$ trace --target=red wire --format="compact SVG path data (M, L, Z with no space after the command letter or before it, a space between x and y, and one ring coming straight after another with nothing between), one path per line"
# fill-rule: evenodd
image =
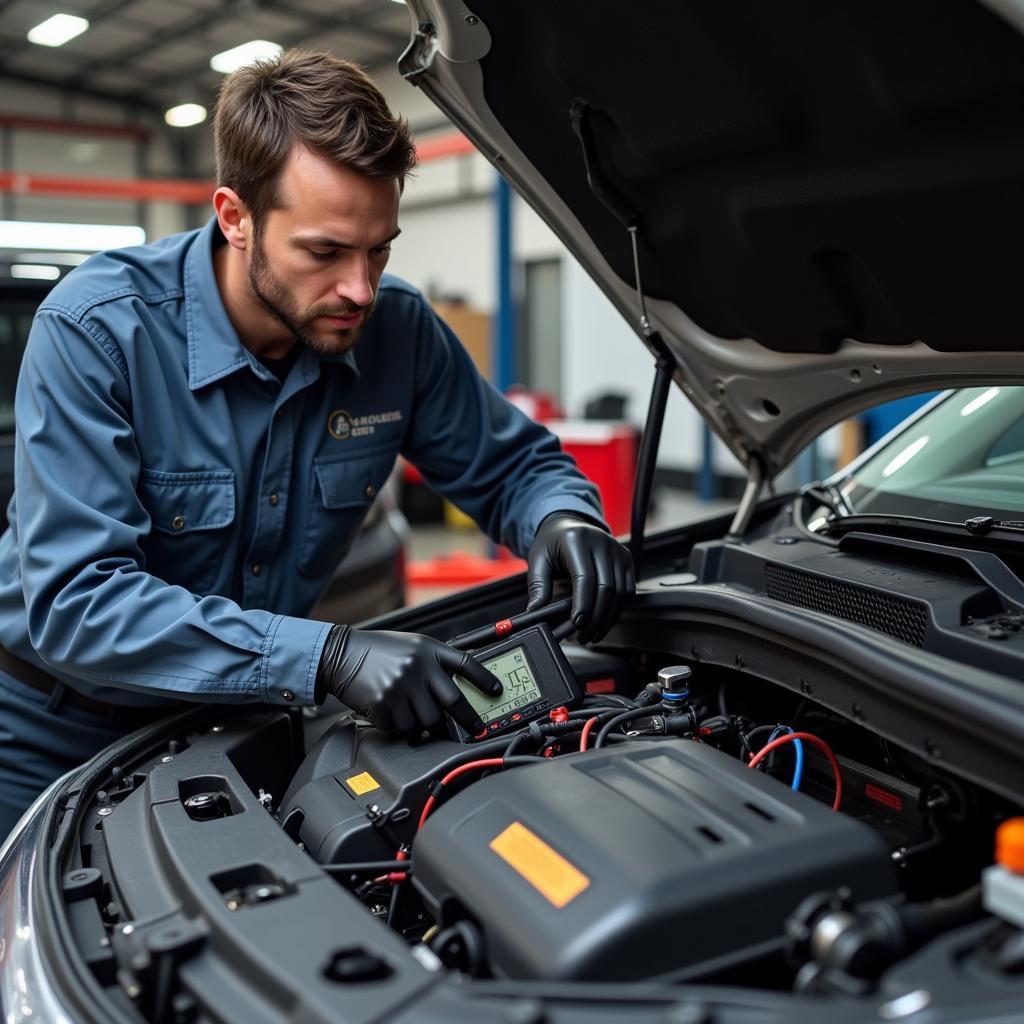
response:
M417 831L421 828L436 803L436 799L433 795L429 795L425 803L417 826Z
M504 766L504 758L489 758L476 760L459 766L448 772L441 780L439 785L443 787L462 775L472 770ZM421 828L437 802L434 795L429 795L424 805L417 828Z
M579 748L580 752L586 751L589 738L591 732L599 720L598 716L594 716L587 720L583 728Z
M839 764L835 755L827 743L815 735L803 732L795 732L786 734L768 743L755 755L750 760L748 766L753 769L770 753L784 744L796 740L801 740L819 748L826 756L831 766L835 782L835 793L833 805L833 810L839 810L842 797L842 778Z

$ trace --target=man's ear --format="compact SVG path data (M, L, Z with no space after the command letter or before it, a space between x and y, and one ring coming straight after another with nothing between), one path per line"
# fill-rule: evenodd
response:
M246 251L252 239L252 219L246 205L230 187L221 186L216 189L213 198L213 204L220 228L229 245L240 251Z

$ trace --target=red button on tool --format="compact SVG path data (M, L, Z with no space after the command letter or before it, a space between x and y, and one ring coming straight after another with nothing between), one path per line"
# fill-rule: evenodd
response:
M498 723L497 722L490 724L489 729L492 731L496 731L498 727Z
M518 721L522 719L522 715L520 713L516 713L512 715L512 721Z
M513 627L510 619L506 619L495 622L494 629L497 636L502 637L511 632Z
M569 721L569 711L567 707L563 706L553 708L549 713L550 720L557 723Z

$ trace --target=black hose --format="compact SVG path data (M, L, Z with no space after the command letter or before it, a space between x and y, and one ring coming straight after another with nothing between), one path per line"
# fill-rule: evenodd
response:
M402 888L402 884L393 884L391 894L388 906L385 922L388 927L394 927Z
M626 710L635 706L634 702L629 698L616 694L589 694L584 697L584 707L589 708L600 707L603 701L606 706L612 705Z
M564 743L575 744L578 748L579 742L579 738L583 731L578 728L575 732L562 734L554 736L548 739L538 752L539 756L544 757L545 751Z
M829 546L838 547L840 541L812 531L806 523L803 514L804 502L809 496L821 504L828 504L827 502L823 502L817 494L807 491L801 491L793 498L792 515L794 527L807 539Z
M606 738L613 729L626 722L642 717L652 717L652 711L648 708L635 708L618 714L603 724L596 738L593 749L598 749L603 746Z
M904 930L905 939L908 949L912 951L934 936L983 918L985 912L982 902L981 887L977 885L957 895L929 903L910 903L896 909Z
M452 769L465 762L477 760L496 753L503 751L508 741L508 736L501 736L493 739L466 745L464 751L451 756L436 766L434 772L437 776L442 776Z
M523 744L523 742L529 738L529 730L521 730L515 734L510 742L506 746L502 755L505 759L513 755Z
M586 720L592 717L602 717L611 714L615 714L619 713L620 708L616 707L596 708L591 707L573 710L569 714L569 720Z

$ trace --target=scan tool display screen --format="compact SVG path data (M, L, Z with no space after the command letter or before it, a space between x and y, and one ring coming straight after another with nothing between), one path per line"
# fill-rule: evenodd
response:
M542 697L541 690L527 659L524 647L517 646L482 662L487 669L498 678L504 687L504 692L496 698L489 698L463 679L456 677L456 683L474 709L480 716L485 725L513 714L518 710L534 703Z

